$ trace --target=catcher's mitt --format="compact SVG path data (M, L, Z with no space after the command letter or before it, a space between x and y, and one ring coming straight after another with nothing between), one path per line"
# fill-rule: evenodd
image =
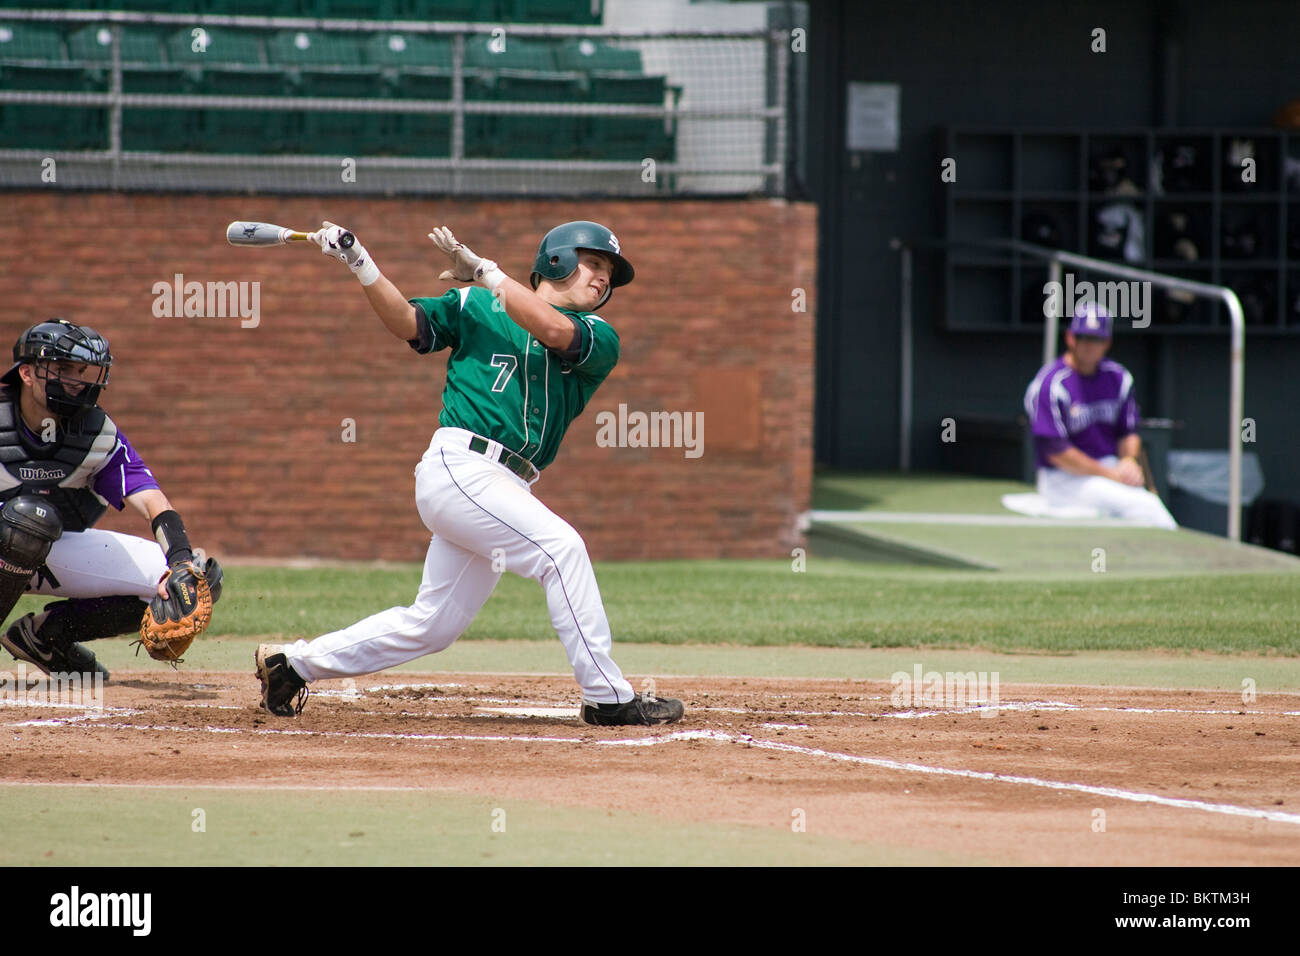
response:
M153 659L176 665L195 639L205 630L210 622L213 604L220 595L222 571L215 559L209 558L201 564L195 560L187 561L170 568L164 578L168 595L166 599L155 595L142 618L140 643Z

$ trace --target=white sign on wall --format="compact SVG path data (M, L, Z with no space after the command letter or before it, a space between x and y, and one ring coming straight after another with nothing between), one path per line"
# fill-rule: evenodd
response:
M850 151L897 151L899 136L899 115L900 87L896 84L849 82L846 103L846 148Z

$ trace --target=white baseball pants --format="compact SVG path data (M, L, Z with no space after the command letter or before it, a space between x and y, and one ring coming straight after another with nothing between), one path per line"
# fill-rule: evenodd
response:
M446 427L438 429L416 470L416 505L423 523L434 533L425 560L422 583L412 606L389 608L342 630L286 646L285 652L292 668L306 680L365 675L447 648L465 631L496 586L502 569L539 582L545 591L552 624L562 642L585 700L597 703L627 702L635 694L610 656L612 637L586 547L578 532L530 494L530 485L501 464L468 450L472 432Z
M38 571L29 585L27 593L56 596L62 598L90 598L120 595L134 595L148 602L155 595L158 583L167 569L165 557L156 541L111 531L91 528L85 531L64 533L52 546L44 564L49 573Z
M1083 506L1096 508L1103 517L1114 517L1171 530L1177 528L1176 522L1158 497L1144 488L1131 486L1101 476L1074 475L1057 468L1039 468L1037 474L1037 490L1054 507ZM1109 468L1118 464L1118 457L1108 456L1099 460Z

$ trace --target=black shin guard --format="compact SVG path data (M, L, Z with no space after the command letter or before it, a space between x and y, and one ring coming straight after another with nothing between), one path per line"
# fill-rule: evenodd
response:
M45 609L49 614L41 628L42 636L62 646L72 642L79 643L138 632L148 603L133 595L121 595L86 599L69 599L47 605Z
M0 511L0 622L8 615L47 556L53 544L62 535L62 522L57 511L49 501L36 496L20 496L5 502Z

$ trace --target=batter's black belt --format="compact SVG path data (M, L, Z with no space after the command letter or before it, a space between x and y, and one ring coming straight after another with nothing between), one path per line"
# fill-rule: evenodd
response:
M536 468L529 460L502 447L495 460L526 481L532 482L539 474ZM488 440L474 435L469 442L469 449L474 452L490 458Z

